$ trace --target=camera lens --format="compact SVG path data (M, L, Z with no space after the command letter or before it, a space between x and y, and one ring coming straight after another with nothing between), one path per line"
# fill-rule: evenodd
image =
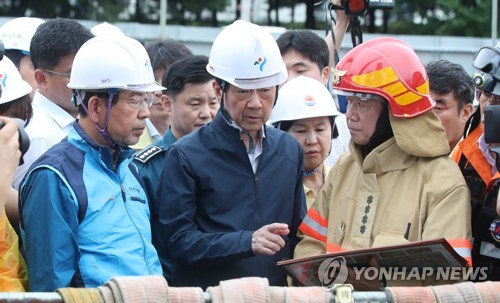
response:
M475 75L474 80L475 86L479 88L481 88L484 83L484 77L480 75Z
M15 118L10 118L13 120L18 124L19 138L19 150L21 151L21 155L20 164L21 165L24 163L23 158L24 154L26 153L28 149L30 144L29 137L25 131L24 129L25 123L26 122L21 119ZM0 120L0 129L2 129L4 125L4 122Z

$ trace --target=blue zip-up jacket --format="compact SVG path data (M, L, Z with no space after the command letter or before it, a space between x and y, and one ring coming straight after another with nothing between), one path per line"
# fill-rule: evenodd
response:
M196 286L204 288L218 285L220 281L235 278L255 276L266 277L272 286L286 286L286 274L275 265L280 260L290 258L297 240L296 235L297 229L305 213L306 206L303 188L303 152L299 143L286 133L265 125L266 134L263 143L263 149L257 171L254 175L245 145L240 138L240 131L230 126L219 112L213 121L194 132L180 139L168 149L158 196L160 230L152 230L160 233L172 264L172 286ZM273 223L287 223L291 233L285 237L286 246L273 256L254 255L251 242L252 234L261 227Z
M139 175L144 185L144 188L150 204L151 218L151 230L159 230L160 227L158 217L159 208L158 204L157 191L159 186L161 174L163 170L167 148L172 144L177 141L169 127L163 138L134 155L134 163L138 169ZM152 232L152 240L153 244L157 250L162 266L164 276L169 282L171 281L170 277L171 267L166 254L166 249L162 245L160 232Z
M134 275L162 275L162 270L156 251L151 243L148 202L132 162L132 150L128 148L117 152L114 163L109 148L97 146L84 132L76 121L67 138L51 148L34 163L22 183L20 191L21 230L27 258L30 291L52 291L60 287L76 286L95 287L102 285L113 276Z

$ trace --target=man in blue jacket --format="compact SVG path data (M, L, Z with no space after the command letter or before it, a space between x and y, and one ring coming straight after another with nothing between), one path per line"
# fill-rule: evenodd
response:
M166 254L168 248L162 246L158 217L158 206L157 192L164 164L166 152L169 146L179 139L213 120L219 108L219 101L213 88L214 78L207 72L206 67L209 59L205 56L190 56L172 64L164 75L162 85L167 88L161 97L163 105L170 113L170 125L162 139L134 155L134 162L137 167L150 203L153 244L157 250L162 264L164 276L170 281L170 268Z
M161 275L162 271L158 256L151 242L150 217L148 202L136 170L131 162L133 151L128 146L136 143L143 132L153 99L149 93L164 88L156 84L150 63L144 47L131 37L94 37L83 45L75 57L68 87L74 89L80 117L64 140L52 147L32 165L21 186L20 192L21 226L27 259L30 291L52 291L61 287L98 287L114 276L136 275Z
M287 80L287 72L276 43L272 36L259 26L243 21L237 21L227 27L218 35L213 44L207 69L219 82L213 86L221 101L221 109L212 122L172 144L167 152L164 168L158 194L160 232L169 257L172 262L172 285L205 287L218 285L221 280L253 276L266 277L271 285L286 286L286 274L275 265L277 261L292 257L293 248L297 242L296 232L305 212L305 199L303 189L303 154L300 144L289 135L265 125L276 99L278 86Z

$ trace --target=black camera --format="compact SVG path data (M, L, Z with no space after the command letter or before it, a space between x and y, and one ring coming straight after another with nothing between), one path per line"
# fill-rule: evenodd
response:
M4 55L5 55L5 50L4 45L1 39L0 42L0 60L2 60Z
M484 138L486 143L490 144L490 151L491 151L497 154L496 166L499 171L500 169L500 105L489 105L484 107Z
M361 16L366 15L369 8L374 9L393 9L395 4L395 0L342 0L341 2L342 6L348 16Z
M10 118L13 120L18 124L19 138L19 149L21 152L21 156L19 165L21 165L24 163L23 158L24 155L27 151L29 147L30 143L29 137L25 131L24 129L25 123L26 122L21 119L15 118ZM0 129L2 129L4 125L3 121L0 120Z
M474 74L473 78L475 87L481 90L481 91L491 93L493 90L497 81L489 74L481 71L476 71Z
M23 161L23 157L26 152L28 149L30 144L29 137L26 133L24 129L25 123L26 122L22 120L17 118L11 118L18 124L19 134L19 141L21 154L20 165L24 163ZM2 41L0 39L0 60L2 60L5 53L4 45ZM4 124L0 119L0 129L3 128ZM2 91L1 84L0 87L0 96L1 98Z

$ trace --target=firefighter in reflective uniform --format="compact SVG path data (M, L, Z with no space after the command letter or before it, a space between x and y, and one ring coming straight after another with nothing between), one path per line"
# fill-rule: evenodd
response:
M465 130L471 129L465 135L465 139L459 144L452 157L459 165L471 193L472 223L473 242L472 257L474 266L488 268L488 280L500 281L500 217L497 212L497 200L500 184L499 161L495 160L498 156L490 151L490 144L485 143L482 124L484 117L484 107L488 105L500 105L500 42L495 48L489 47L483 47L476 54L473 65L477 70L474 76L474 80L476 87L476 97L479 102L479 108L469 120Z
M347 96L348 101L347 118L351 139L349 150L342 155L331 171L328 178L299 228L299 235L302 239L297 246L294 253L295 258L342 251L408 243L413 241L446 238L461 256L470 260L470 210L468 190L457 166L447 157L449 150L446 134L438 118L431 109L436 105L430 97L428 78L424 67L415 53L406 43L394 38L378 38L366 42L356 47L346 54L336 67L334 78L335 93ZM356 290L374 290L379 284L362 284L358 281L347 281L354 284ZM406 282L395 280L387 280L388 285L415 285L414 281Z

